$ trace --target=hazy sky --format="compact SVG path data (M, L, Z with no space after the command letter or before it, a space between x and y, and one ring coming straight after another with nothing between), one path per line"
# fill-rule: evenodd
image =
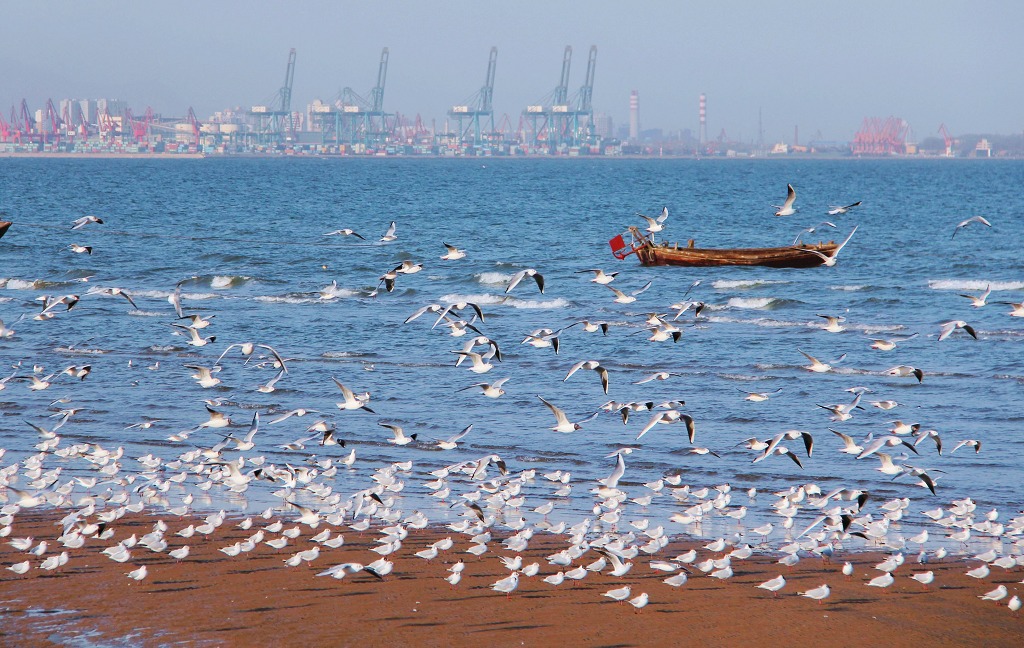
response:
M724 128L732 139L755 140L761 107L766 141L791 140L796 124L803 142L815 137L848 141L866 116L906 118L917 140L934 135L942 122L953 134L1024 131L1024 37L1024 2L1014 0L977 2L864 0L720 1L484 1L446 0L260 2L176 0L172 2L35 0L2 3L5 28L0 43L0 108L5 116L24 96L34 110L51 98L122 98L140 113L149 105L166 115L183 115L191 105L202 119L218 109L270 102L283 82L289 47L298 49L292 109L303 109L313 98L332 99L347 85L365 96L375 84L382 47L390 49L384 109L443 122L447 108L470 97L483 83L490 46L499 48L493 106L498 117L507 112L516 124L524 107L548 95L558 82L564 46L574 47L570 95L582 84L590 45L598 48L593 110L611 115L617 125L628 123L629 91L639 91L641 128L698 129L698 94L708 95L708 134L714 138Z

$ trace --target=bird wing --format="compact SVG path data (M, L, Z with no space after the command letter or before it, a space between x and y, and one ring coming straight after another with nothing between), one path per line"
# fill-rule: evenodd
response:
M546 400L542 397L538 395L538 397L552 412L555 416L558 423L561 424L568 424L569 422L564 412L559 408Z

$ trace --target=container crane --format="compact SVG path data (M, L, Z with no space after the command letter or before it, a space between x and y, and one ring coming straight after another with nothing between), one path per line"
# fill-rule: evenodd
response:
M562 134L565 130L566 118L569 112L569 107L567 103L569 76L571 64L572 46L566 46L564 52L560 79L559 84L551 93L537 104L528 105L523 115L528 119L531 126L533 143L539 147L546 146L557 147L561 142ZM550 104L545 105L546 100L550 100Z
M568 139L571 146L590 142L593 138L593 130L594 122L593 118L592 101L593 87L596 68L596 62L597 50L596 46L592 46L589 51L588 64L584 82L576 95L575 109L571 113L571 123L568 134Z
M349 87L344 88L341 95L339 111L335 113L336 125L335 129L339 141L373 147L385 144L392 129L388 127L387 120L394 117L383 111L384 94L389 56L389 50L386 46L382 51L376 86L371 90L369 99L364 98Z
M479 147L483 142L481 135L481 117L489 121L489 128L485 131L492 137L495 130L492 103L497 54L497 47L492 47L490 51L485 83L477 93L461 105L453 106L448 113L449 117L454 118L457 122L460 142L468 142L471 147Z
M253 106L249 114L257 119L257 137L260 143L278 146L287 142L293 142L296 138L295 124L291 110L291 102L296 56L296 48L290 48L284 83L278 91L277 96L271 105L261 105Z

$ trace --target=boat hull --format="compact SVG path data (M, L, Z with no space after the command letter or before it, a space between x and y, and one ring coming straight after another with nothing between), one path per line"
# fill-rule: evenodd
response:
M838 247L834 242L808 246L764 248L705 249L679 246L675 244L645 245L635 251L643 266L677 266L700 267L727 266L760 266L786 268L803 268L820 266L825 262L821 257L807 250L813 250L829 255Z

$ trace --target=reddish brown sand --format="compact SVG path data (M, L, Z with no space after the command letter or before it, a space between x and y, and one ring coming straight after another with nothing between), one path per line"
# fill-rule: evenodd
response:
M543 558L565 547L565 538L539 532L524 555L525 563L541 562L540 576L520 579L520 587L507 599L489 586L508 573L496 556L510 554L495 540L480 558L465 553L469 539L454 533L455 546L429 563L412 555L448 532L413 531L392 559L396 569L382 582L364 572L339 580L314 575L341 562L371 562L379 556L368 551L380 534L345 530L345 546L326 550L311 564L288 568L282 561L297 551L313 546L309 529L279 552L262 543L254 552L231 558L217 549L248 537L267 522L259 518L251 530L241 531L229 520L209 538L179 538L173 534L191 521L172 520L166 536L172 549L188 543L192 554L179 564L167 555L136 547L129 563L116 563L99 552L122 538L151 531L154 519L140 515L120 520L113 540L90 539L84 548L70 550L70 562L52 573L38 569L39 558L25 576L0 571L0 646L60 646L85 635L84 645L138 645L313 646L450 646L457 642L472 646L887 646L1024 646L1024 614L976 597L1002 583L1013 593L1024 593L1024 571L995 568L983 582L964 575L979 562L950 559L928 565L937 575L928 591L907 576L922 570L911 557L896 573L896 584L885 590L867 587L879 554L847 554L830 565L808 557L793 568L782 567L767 555L733 563L736 576L724 582L696 573L679 589L662 583L667 574L651 570L643 556L623 579L592 573L582 582L554 587L540 580L557 570ZM55 555L56 515L24 512L17 517L10 539L28 536L52 541L47 555ZM627 584L650 595L650 604L640 612L601 596L606 591ZM781 573L788 581L778 600L754 586ZM462 582L453 589L443 579L450 564L460 559L467 561ZM826 582L833 590L823 605L795 594ZM0 564L4 567L30 557L2 542ZM149 576L141 582L131 581L124 573L145 563ZM857 572L848 582L839 571L842 560L852 560ZM675 542L661 555L673 557L694 543ZM585 564L598 557L588 552Z

